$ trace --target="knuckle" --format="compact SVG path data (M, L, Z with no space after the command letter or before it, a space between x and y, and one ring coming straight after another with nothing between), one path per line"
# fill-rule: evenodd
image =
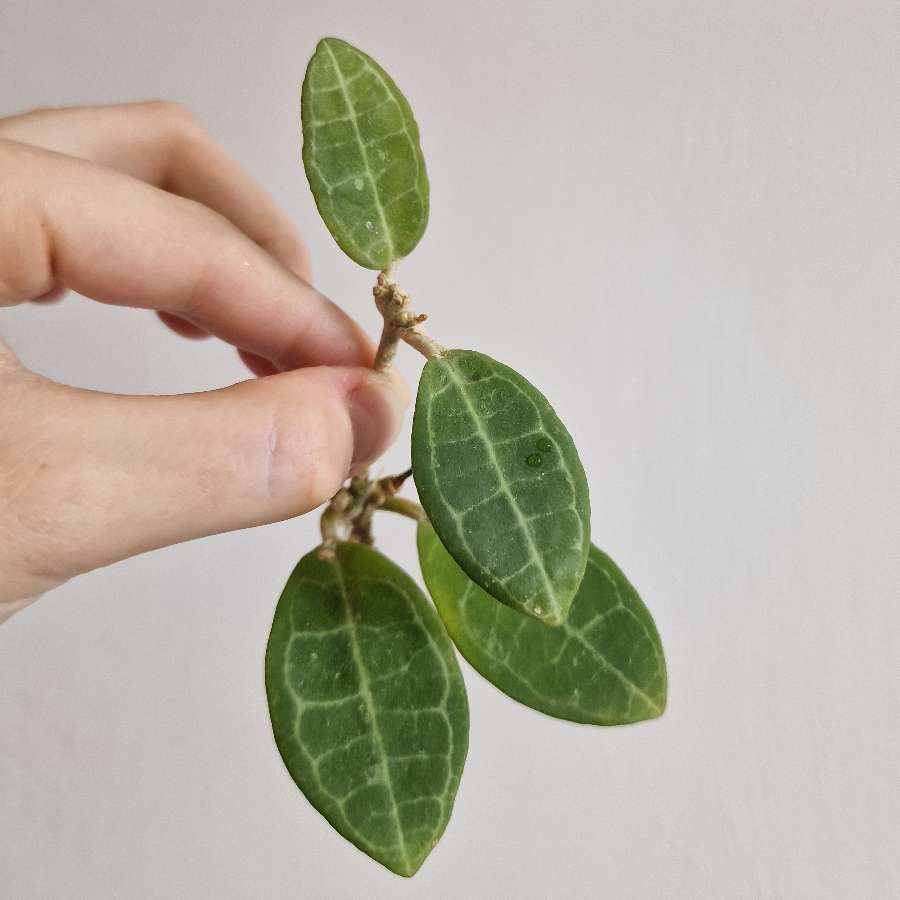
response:
M202 132L202 128L192 111L179 101L161 100L144 101L141 105L151 118L159 124L160 131L171 147L173 152L180 146L191 141Z
M164 127L169 135L169 139L174 149L196 142L205 132L195 115L189 108L177 101L159 100L152 101L153 111L158 118L164 123Z
M149 112L157 117L170 122L181 123L190 122L194 122L194 117L190 110L183 104L177 101L162 99L157 99L146 101L142 104Z
M204 318L205 312L220 302L223 295L234 289L236 251L240 250L240 260L244 260L253 250L252 244L221 214L194 200L173 196L170 201L179 207L183 223L196 233L194 240L202 243L204 248L191 276L191 287L185 296L179 300L176 308L165 310L189 319Z
M208 310L215 305L223 290L223 276L214 258L201 263L197 270L189 291L174 309L167 310L187 320L192 323L206 320Z

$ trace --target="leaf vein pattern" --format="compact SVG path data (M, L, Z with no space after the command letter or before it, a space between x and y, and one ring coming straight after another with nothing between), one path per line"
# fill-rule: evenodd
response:
M381 200L375 180L372 174L367 148L360 132L356 111L350 94L347 88L349 81L345 79L336 57L330 46L326 42L325 46L329 54L350 116L354 132L362 154L365 165L365 174L369 181L373 192L375 207L379 216L384 235L384 240L392 258L394 255L394 247L393 238ZM373 72L379 82L387 89L383 81L377 74ZM370 66L366 63L366 68L372 71Z
M452 365L448 365L447 370L451 379L455 382L465 405L475 425L477 432L483 443L488 456L496 470L501 487L501 491L507 498L526 538L531 554L536 561L546 588L548 599L556 603L555 591L539 553L532 534L514 497L508 487L507 480L491 443L489 435L485 432L477 412L468 396L465 383L460 379Z
M627 713L631 712L635 698L639 698L659 715L663 711L659 704L605 657L582 633L583 629L577 629L564 622L559 628L565 629L566 637L555 657L545 661L550 665L560 659L570 641L575 641L585 648L601 665L627 689L630 698ZM508 657L502 658L494 652L489 654L498 666L502 667L509 677L524 687L527 691L551 705L559 702L560 698L546 693L528 678L512 669L508 663ZM470 598L478 588L471 582L466 585L460 600L464 625L473 641L481 642L483 637L469 628L468 619L466 614ZM618 601L616 605L585 623L584 629L595 624L614 612L621 610L634 614L623 600L617 585L613 579ZM525 629L527 622L524 618L510 642L514 647ZM645 625L644 630L658 661L661 654ZM488 647L495 632L496 624L500 614L499 605L488 636ZM606 570L591 559L588 564L599 570L607 578L612 578ZM657 666L656 674L661 675L661 669Z
M444 367L449 377L447 383L433 392L427 411L427 425L430 435L430 456L433 466L438 443L432 416L434 399L453 387L458 391L474 428L471 434L460 441L470 441L476 437L483 447L491 469L499 480L500 488L463 510L456 509L446 496L440 479L435 479L434 485L453 521L460 541L469 547L462 521L465 515L503 494L509 503L529 550L530 561L535 564L544 586L548 602L558 614L561 606L541 555L538 550L530 524L540 516L525 517L511 488L516 484L530 480L525 478L509 480L495 453L496 448L542 434L542 429L533 429L499 442L493 442L482 424L482 416L475 408L468 394L467 385L457 374L452 363L447 362ZM570 547L578 550L583 540L583 528L575 501L575 483L568 467L562 459L559 465L547 470L546 474L561 470L569 486L572 498L566 506L554 511L558 515L571 509L578 524L578 537ZM504 383L532 406L540 423L545 423L543 411L513 382L494 370L491 375ZM515 573L496 580L503 586L528 566L523 566ZM449 442L441 441L443 447Z

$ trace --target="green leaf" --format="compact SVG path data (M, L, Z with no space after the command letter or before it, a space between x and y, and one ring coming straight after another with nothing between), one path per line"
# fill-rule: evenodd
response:
M551 716L583 723L613 726L661 716L666 704L667 678L662 644L651 615L630 583L607 555L592 545L586 572L565 624L552 627L502 606L471 581L449 555L430 526L424 523L418 530L418 549L425 581L448 631L465 658L486 678L511 697Z
M278 603L266 654L266 687L275 740L289 773L308 799L343 836L398 875L413 876L440 837L450 816L468 746L468 710L465 688L451 643L433 608L412 579L388 559L366 545L342 543L333 559L320 559L318 549L305 556L293 571Z
M589 549L590 514L587 481L572 439L543 395L515 371L475 351L454 350L425 364L418 391L412 433L413 472L422 505L445 547L470 577L497 600L553 625L564 620L584 573Z
M308 65L301 93L304 168L321 217L344 252L363 267L385 270L392 262L410 253L424 233L429 213L429 185L417 127L409 104L388 74L369 56L338 38L322 38Z

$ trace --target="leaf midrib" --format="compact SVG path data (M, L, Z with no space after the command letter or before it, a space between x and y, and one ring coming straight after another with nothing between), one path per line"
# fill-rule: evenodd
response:
M323 43L330 56L348 111L357 142L365 162L366 176L372 188L374 201L381 223L390 260L395 260L395 251L392 233L388 226L387 219L377 186L372 175L371 166L367 148L359 129L355 107L348 92L346 82L336 57L328 41ZM390 95L390 91L387 85L384 85Z
M645 702L660 716L664 709L634 682L629 676L609 661L580 631L566 621L561 626L568 637L582 645L605 668L630 691ZM561 702L556 698L545 694L526 678L517 674L506 661L484 649L485 654L506 670L513 677L527 686L533 693L551 703ZM460 602L460 612L466 616L466 605L472 590L479 587L470 581L465 587ZM618 591L618 586L613 584L617 594L618 604L610 610L621 609L630 612ZM606 570L589 557L588 565L593 566L606 577ZM655 643L645 629L645 634L658 660L659 656ZM593 618L591 625L598 620ZM475 636L470 632L475 641Z
M507 498L513 510L518 523L526 538L533 559L540 571L547 590L547 600L553 604L555 613L559 616L560 606L554 588L530 530L528 524L509 489L505 476L494 451L490 438L485 430L476 410L467 395L465 383L458 376L451 362L445 364L451 379L459 389L464 403L472 418L478 433L485 445L487 453L498 474L501 491Z
M401 823L386 751L378 720L374 701L369 684L367 671L361 657L357 632L339 560L335 558L332 563L349 631L351 653L355 664L360 674L360 694L366 707L373 734L379 753L383 778L391 800L392 810L399 841L401 853L407 869L410 869L410 860Z

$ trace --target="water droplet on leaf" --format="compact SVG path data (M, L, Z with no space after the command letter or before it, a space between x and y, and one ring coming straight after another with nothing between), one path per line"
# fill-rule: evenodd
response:
M374 226L372 222L370 221L365 221L365 226L367 230L372 231L374 230Z
M553 442L546 438L539 438L536 443L537 449L545 453L550 452L553 448Z
M528 466L535 468L540 467L543 463L543 456L539 453L531 453L526 457L525 461Z

